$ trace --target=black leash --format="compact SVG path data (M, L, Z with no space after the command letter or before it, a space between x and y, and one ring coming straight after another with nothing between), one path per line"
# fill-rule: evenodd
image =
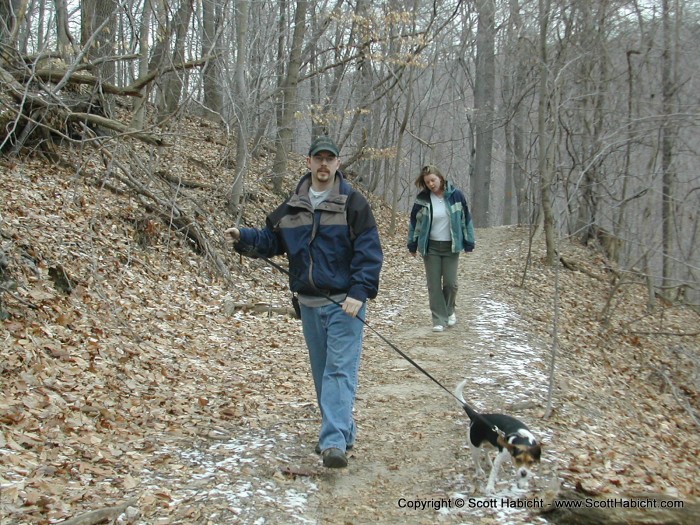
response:
M499 428L488 423L480 414L464 401L460 399L414 360L375 329L360 316L355 317L363 324L403 358L451 396L458 401L461 406L469 408L480 420L498 434L504 437L504 433ZM291 274L288 270L274 262L267 257L257 254L255 255L274 268L293 279L299 280L299 278ZM342 304L335 300L327 294L321 292L319 295L342 308Z

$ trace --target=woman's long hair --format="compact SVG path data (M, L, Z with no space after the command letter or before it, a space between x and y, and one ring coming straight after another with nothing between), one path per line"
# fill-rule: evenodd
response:
M441 185L440 189L445 191L446 185L446 180L442 173L436 166L430 165L425 165L421 170L420 174L416 179L414 183L417 188L422 192L428 189L424 181L424 177L430 175L435 175L439 177L441 181Z

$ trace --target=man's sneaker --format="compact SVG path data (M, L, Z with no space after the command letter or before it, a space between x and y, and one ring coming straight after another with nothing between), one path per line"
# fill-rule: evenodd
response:
M348 461L345 453L341 450L337 448L330 448L323 451L322 455L323 463L324 467L331 468L343 468L347 467Z
M433 332L442 332L444 331L444 327L441 325L434 325L432 329Z
M450 327L454 326L456 324L457 320L456 316L453 312L448 318L447 325Z
M317 443L314 450L316 454L320 455L322 451L319 443ZM346 446L346 451L352 451L353 447L353 444L350 444Z

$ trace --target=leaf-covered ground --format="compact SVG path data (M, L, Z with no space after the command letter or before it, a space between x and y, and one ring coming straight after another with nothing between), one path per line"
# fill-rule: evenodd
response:
M128 501L132 504L117 522L150 524L183 523L530 523L543 519L531 510L455 508L458 499L485 507L484 480L476 478L466 444L466 417L455 400L415 369L371 331L367 331L356 412L360 433L347 470L325 471L313 451L319 423L299 322L284 314L289 302L284 277L261 262L225 255L232 279L218 277L212 264L130 198L104 190L100 165L84 172L29 161L1 166L0 247L5 259L0 332L0 524L53 523ZM468 377L467 400L480 409L506 411L525 420L546 445L542 464L528 494L513 492L508 470L497 487L506 500L545 497L561 484L603 495L660 494L690 502L698 499L700 342L697 313L675 305L647 309L646 289L636 276L624 275L625 284L611 293L612 276L604 260L591 250L562 240L560 253L576 270L544 267L542 242L536 239L528 266L528 229L511 227L477 230L477 251L461 258L457 326L440 335L431 333L422 263L404 252L405 216L399 216L399 232L390 236L391 212L373 198L386 254L380 296L371 303L367 322L449 388ZM223 254L227 247L221 231L232 223L223 210L230 174L216 169L215 160L203 153L215 147L210 140L206 146L178 145L170 154L171 172L206 183L202 188L173 190L176 198L194 201L200 226ZM257 225L278 201L262 177L250 186L245 223ZM552 351L555 345L551 417L546 418ZM405 507L414 500L433 507L418 510ZM254 168L263 175L268 167L264 159ZM192 134L206 142L207 131Z

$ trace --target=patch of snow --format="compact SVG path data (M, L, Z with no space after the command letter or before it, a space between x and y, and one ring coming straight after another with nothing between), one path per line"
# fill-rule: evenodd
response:
M289 517L289 523L312 523L304 516L309 496L319 489L308 477L289 480L276 478L274 466L284 464L289 461L277 444L291 440L285 432L275 435L252 432L238 436L230 441L213 443L207 447L185 450L166 445L156 455L165 458L157 472L150 470L141 473L144 484L151 490L171 490L172 506L185 504L189 501L207 499L212 513L208 518L221 517L222 508L244 522L265 524L271 516L278 516L280 512Z

